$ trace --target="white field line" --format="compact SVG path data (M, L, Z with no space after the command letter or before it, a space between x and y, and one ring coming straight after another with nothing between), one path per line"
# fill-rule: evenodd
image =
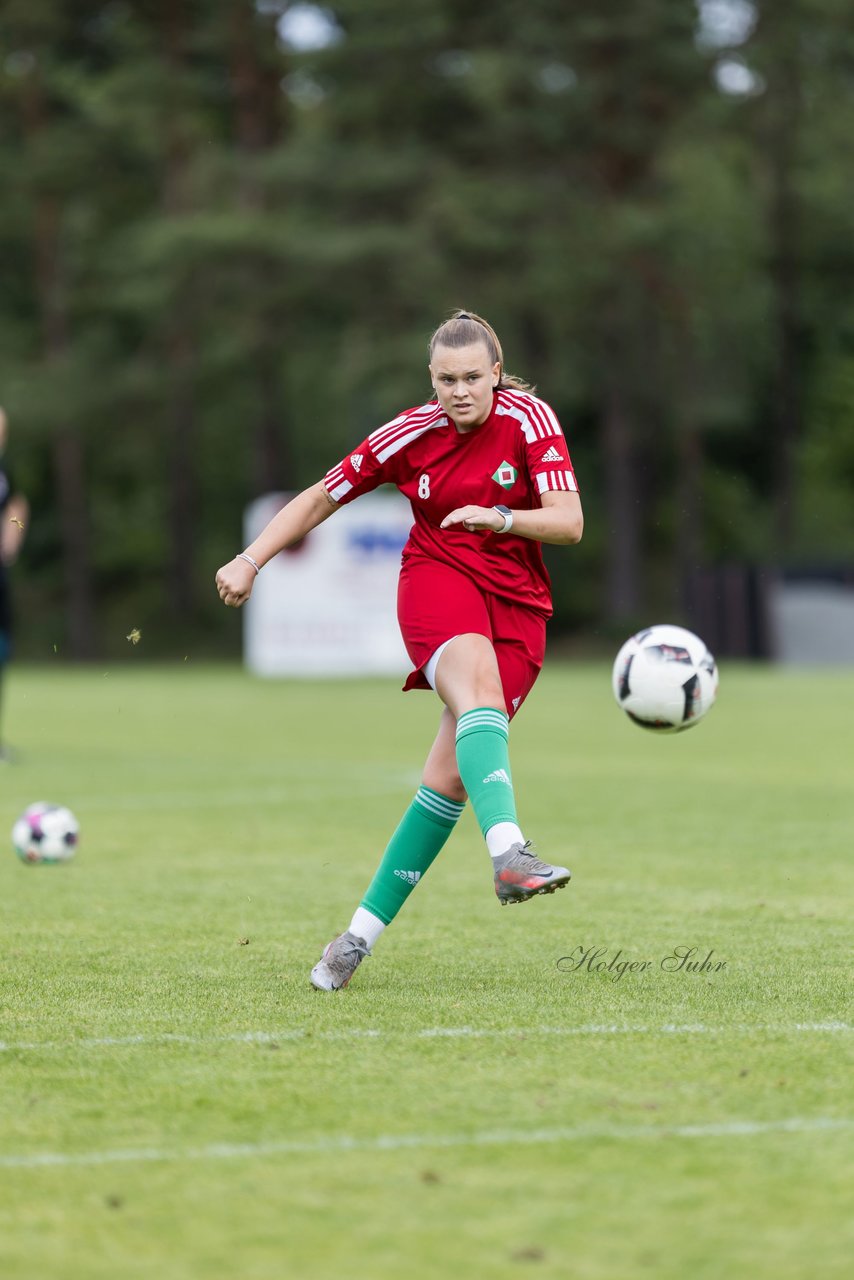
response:
M0 1155L0 1169L25 1169L134 1163L254 1159L296 1154L322 1154L352 1152L391 1152L416 1149L474 1148L492 1146L554 1145L564 1143L610 1140L621 1141L676 1139L720 1139L758 1136L777 1133L806 1133L849 1130L854 1128L854 1120L846 1118L794 1117L775 1121L730 1121L701 1125L582 1126L542 1129L484 1130L467 1133L383 1135L371 1138L358 1138L344 1135L244 1144L213 1144L200 1147L120 1149L71 1153L41 1152Z
M0 1041L0 1052L47 1052L118 1047L173 1045L203 1046L217 1044L275 1044L289 1042L322 1042L357 1039L426 1040L435 1039L522 1039L529 1036L555 1037L629 1035L668 1036L711 1036L765 1034L775 1035L844 1034L854 1032L854 1025L839 1021L809 1023L708 1025L698 1024L628 1025L593 1024L576 1026L523 1026L492 1029L467 1026L426 1028L395 1031L365 1028L353 1028L331 1031L296 1028L285 1028L269 1031L250 1030L223 1035L199 1036L177 1033L161 1033L28 1042Z

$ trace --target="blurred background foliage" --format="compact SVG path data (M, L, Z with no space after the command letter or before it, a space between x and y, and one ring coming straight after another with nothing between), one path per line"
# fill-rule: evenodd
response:
M236 652L239 629L214 595L213 572L241 543L242 509L258 493L307 486L371 429L427 396L426 339L450 308L466 305L488 316L502 337L509 368L534 381L564 422L581 482L588 525L581 548L549 558L555 580L557 628L579 637L618 637L636 622L681 617L683 581L696 567L734 561L793 564L854 558L854 165L854 25L848 0L411 0L346 0L323 7L266 0L4 1L0 29L0 257L0 399L10 415L10 463L33 508L28 544L15 576L21 653L89 658L127 652L126 632L139 626L150 654Z

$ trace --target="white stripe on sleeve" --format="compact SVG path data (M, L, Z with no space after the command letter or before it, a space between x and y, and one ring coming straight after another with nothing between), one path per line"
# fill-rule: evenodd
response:
M337 483L332 483L328 477L324 482L330 497L336 502L340 502L343 497L353 489L352 483L342 477Z
M549 491L578 492L578 486L574 474L570 471L552 471L540 473L536 477L537 490L540 495Z

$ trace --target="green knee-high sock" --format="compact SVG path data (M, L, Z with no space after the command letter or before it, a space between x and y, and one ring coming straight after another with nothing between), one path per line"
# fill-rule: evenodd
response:
M456 754L459 771L484 837L490 828L500 822L517 823L516 807L510 770L508 746L509 722L506 713L492 708L486 707L474 709L459 716L456 733Z
M380 864L360 905L388 925L401 909L409 895L432 864L446 842L463 810L464 806L422 785L389 842Z

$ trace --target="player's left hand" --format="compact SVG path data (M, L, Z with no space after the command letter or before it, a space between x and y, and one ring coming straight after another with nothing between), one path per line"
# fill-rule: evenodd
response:
M216 585L219 596L227 607L241 607L250 596L256 575L255 569L240 557L235 557L232 561L220 568L216 575Z
M493 508L472 505L468 505L454 510L443 519L440 526L443 529L456 525L461 524L466 531L484 531L499 532L504 526L504 517Z

